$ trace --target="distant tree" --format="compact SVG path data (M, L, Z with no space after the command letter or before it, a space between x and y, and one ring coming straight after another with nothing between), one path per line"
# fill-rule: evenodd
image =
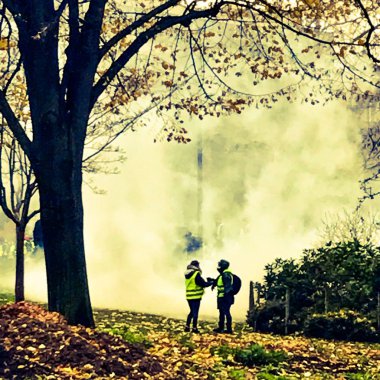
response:
M369 213L365 213L359 209L357 209L352 212L344 211L335 215L332 214L326 215L322 222L322 226L319 230L319 240L317 244L320 246L330 242L335 243L358 241L362 244L370 243L377 244L379 237L379 228L380 230L379 220L377 214Z
M223 112L238 112L250 105L270 107L280 99L294 100L297 96L312 104L333 98L346 98L351 95L361 98L371 97L371 87L379 87L375 69L379 63L377 11L377 1L345 0L333 2L314 1L246 0L241 1L219 0L213 2L172 0L129 3L125 0L1 0L0 5L1 58L0 77L0 110L14 136L30 160L38 183L47 271L49 309L63 313L69 322L92 326L93 322L86 270L83 238L82 167L86 136L91 130L91 119L97 119L94 128L100 125L115 127L114 119L146 102L157 107L163 116L170 113L177 124L167 125L164 137L187 143L186 131L181 125L181 110L202 118L207 115L218 116ZM16 87L28 94L28 105L22 110L17 109L10 94ZM32 130L27 134L19 123L22 112L30 112ZM268 81L274 90L269 93L261 87L261 81ZM241 76L243 80L237 90L230 85ZM305 92L300 91L301 81L306 81ZM311 80L316 80L318 85L311 90Z
M12 134L7 127L4 118L0 128L0 204L5 216L15 224L15 247L16 259L15 282L15 303L25 299L24 278L24 252L27 244L25 232L29 222L39 213L38 202L35 198L38 193L38 185L31 166L29 160ZM117 172L117 168L109 166L124 160L123 152L118 147L110 146L116 137L114 133L121 134L120 130L114 131L99 127L96 131L88 134L86 142L88 153L84 158L83 171L89 174L100 173L98 172L109 174ZM38 220L33 231L33 240L39 247L43 247L43 241L40 220ZM145 109L134 118L124 120L122 130L128 129L134 121L150 109ZM27 133L27 127L30 122L30 116L28 112L23 112L21 116L23 128ZM14 94L20 104L18 108L22 110L27 102L26 97L22 94ZM102 159L102 153L113 153L114 157L112 161ZM100 191L93 186L90 178L88 183L93 191ZM35 239L36 226L40 236Z
M373 199L379 195L380 191L378 187L380 176L380 120L374 120L368 128L362 128L362 151L365 173L365 177L360 182L364 194L360 200L359 207L367 199Z
M24 300L24 248L26 228L31 219L39 213L39 209L34 207L31 203L33 198L38 191L37 183L27 157L16 140L2 124L0 127L0 205L4 213L15 225L16 268L15 273L15 302Z

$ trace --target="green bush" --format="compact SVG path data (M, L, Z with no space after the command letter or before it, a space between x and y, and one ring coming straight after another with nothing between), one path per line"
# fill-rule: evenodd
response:
M364 316L358 312L342 310L338 312L332 312L325 314L314 314L307 319L304 328L304 333L306 336L318 338L344 340L353 341L357 341L380 342L379 336L369 320Z

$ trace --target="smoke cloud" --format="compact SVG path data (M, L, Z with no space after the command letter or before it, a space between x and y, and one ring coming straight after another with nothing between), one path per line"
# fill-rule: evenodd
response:
M358 181L361 177L360 128L365 127L359 115L352 112L343 104L335 102L324 107L294 104L282 104L270 110L249 110L240 115L202 121L189 119L185 123L193 141L187 145L153 141L162 125L159 120L153 125L125 135L118 143L126 149L128 159L121 166L121 174L109 176L98 175L96 185L106 191L105 195L93 194L89 188L84 189L85 213L85 242L92 302L95 307L117 308L184 317L188 310L185 298L183 273L189 260L200 259L204 277L216 277L217 262L222 258L230 261L232 270L242 278L243 287L236 299L233 314L236 319L244 320L248 304L248 282L261 280L264 266L278 257L297 257L317 240L318 228L325 215L355 208L360 193ZM26 287L28 296L35 299L46 300L46 285L42 260L35 260L26 267ZM216 294L208 288L201 307L201 318L216 317ZM202 239L202 249L189 252L186 236ZM202 157L202 166L198 165L200 152ZM2 277L2 285L11 283Z
M216 264L222 258L231 261L231 269L242 277L243 289L237 298L234 313L237 318L244 319L248 303L248 284L250 280L261 280L263 267L277 257L296 257L315 242L319 225L325 214L354 208L360 195L358 180L361 176L360 139L359 129L363 126L359 118L342 104L336 103L323 107L289 104L262 111L252 110L240 115L205 121L188 120L186 124L193 141L187 145L152 143L160 124L125 136L123 142L128 158L119 176L100 178L100 185L108 194L101 197L86 190L86 245L93 302L96 306L122 308L181 316L186 314L183 273L188 262L194 258L199 259L205 276L216 277ZM216 316L216 295L208 290L202 304L201 313L205 316ZM203 239L203 248L194 252L186 252L186 232ZM198 154L202 151L202 168L198 164Z

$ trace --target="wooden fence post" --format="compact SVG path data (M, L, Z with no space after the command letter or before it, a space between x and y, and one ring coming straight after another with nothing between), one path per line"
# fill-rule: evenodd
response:
M325 286L324 291L324 311L326 315L328 313L329 305L329 301L328 296L329 296L328 292L328 288L329 287Z
M253 281L250 281L249 286L249 311L253 311L255 305L254 292L254 285Z
M290 292L288 287L286 288L285 301L285 335L289 334L288 333L288 324L289 318L290 300Z
M377 328L379 332L380 330L380 291L378 291L377 294Z

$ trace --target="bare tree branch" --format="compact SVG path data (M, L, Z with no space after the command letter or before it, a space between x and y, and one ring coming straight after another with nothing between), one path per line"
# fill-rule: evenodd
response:
M108 41L104 44L99 53L99 60L114 46L121 40L143 25L151 20L156 16L168 9L169 9L178 4L182 0L169 0L162 4L151 11L145 14L114 36Z
M195 10L180 16L168 16L163 18L157 22L150 28L138 35L138 36L134 41L108 69L93 87L91 105L92 107L103 92L107 86L115 77L118 73L140 49L144 45L152 38L158 34L171 27L180 24L188 27L193 20L209 17L217 14L222 6L226 3L221 2L216 4L213 8L197 11Z
M368 56L376 63L380 63L380 58L377 58L372 54L370 41L373 34L378 26L375 27L375 26L372 21L367 10L363 4L361 0L355 0L355 3L360 9L368 23L370 27L370 28L367 35L365 44Z

